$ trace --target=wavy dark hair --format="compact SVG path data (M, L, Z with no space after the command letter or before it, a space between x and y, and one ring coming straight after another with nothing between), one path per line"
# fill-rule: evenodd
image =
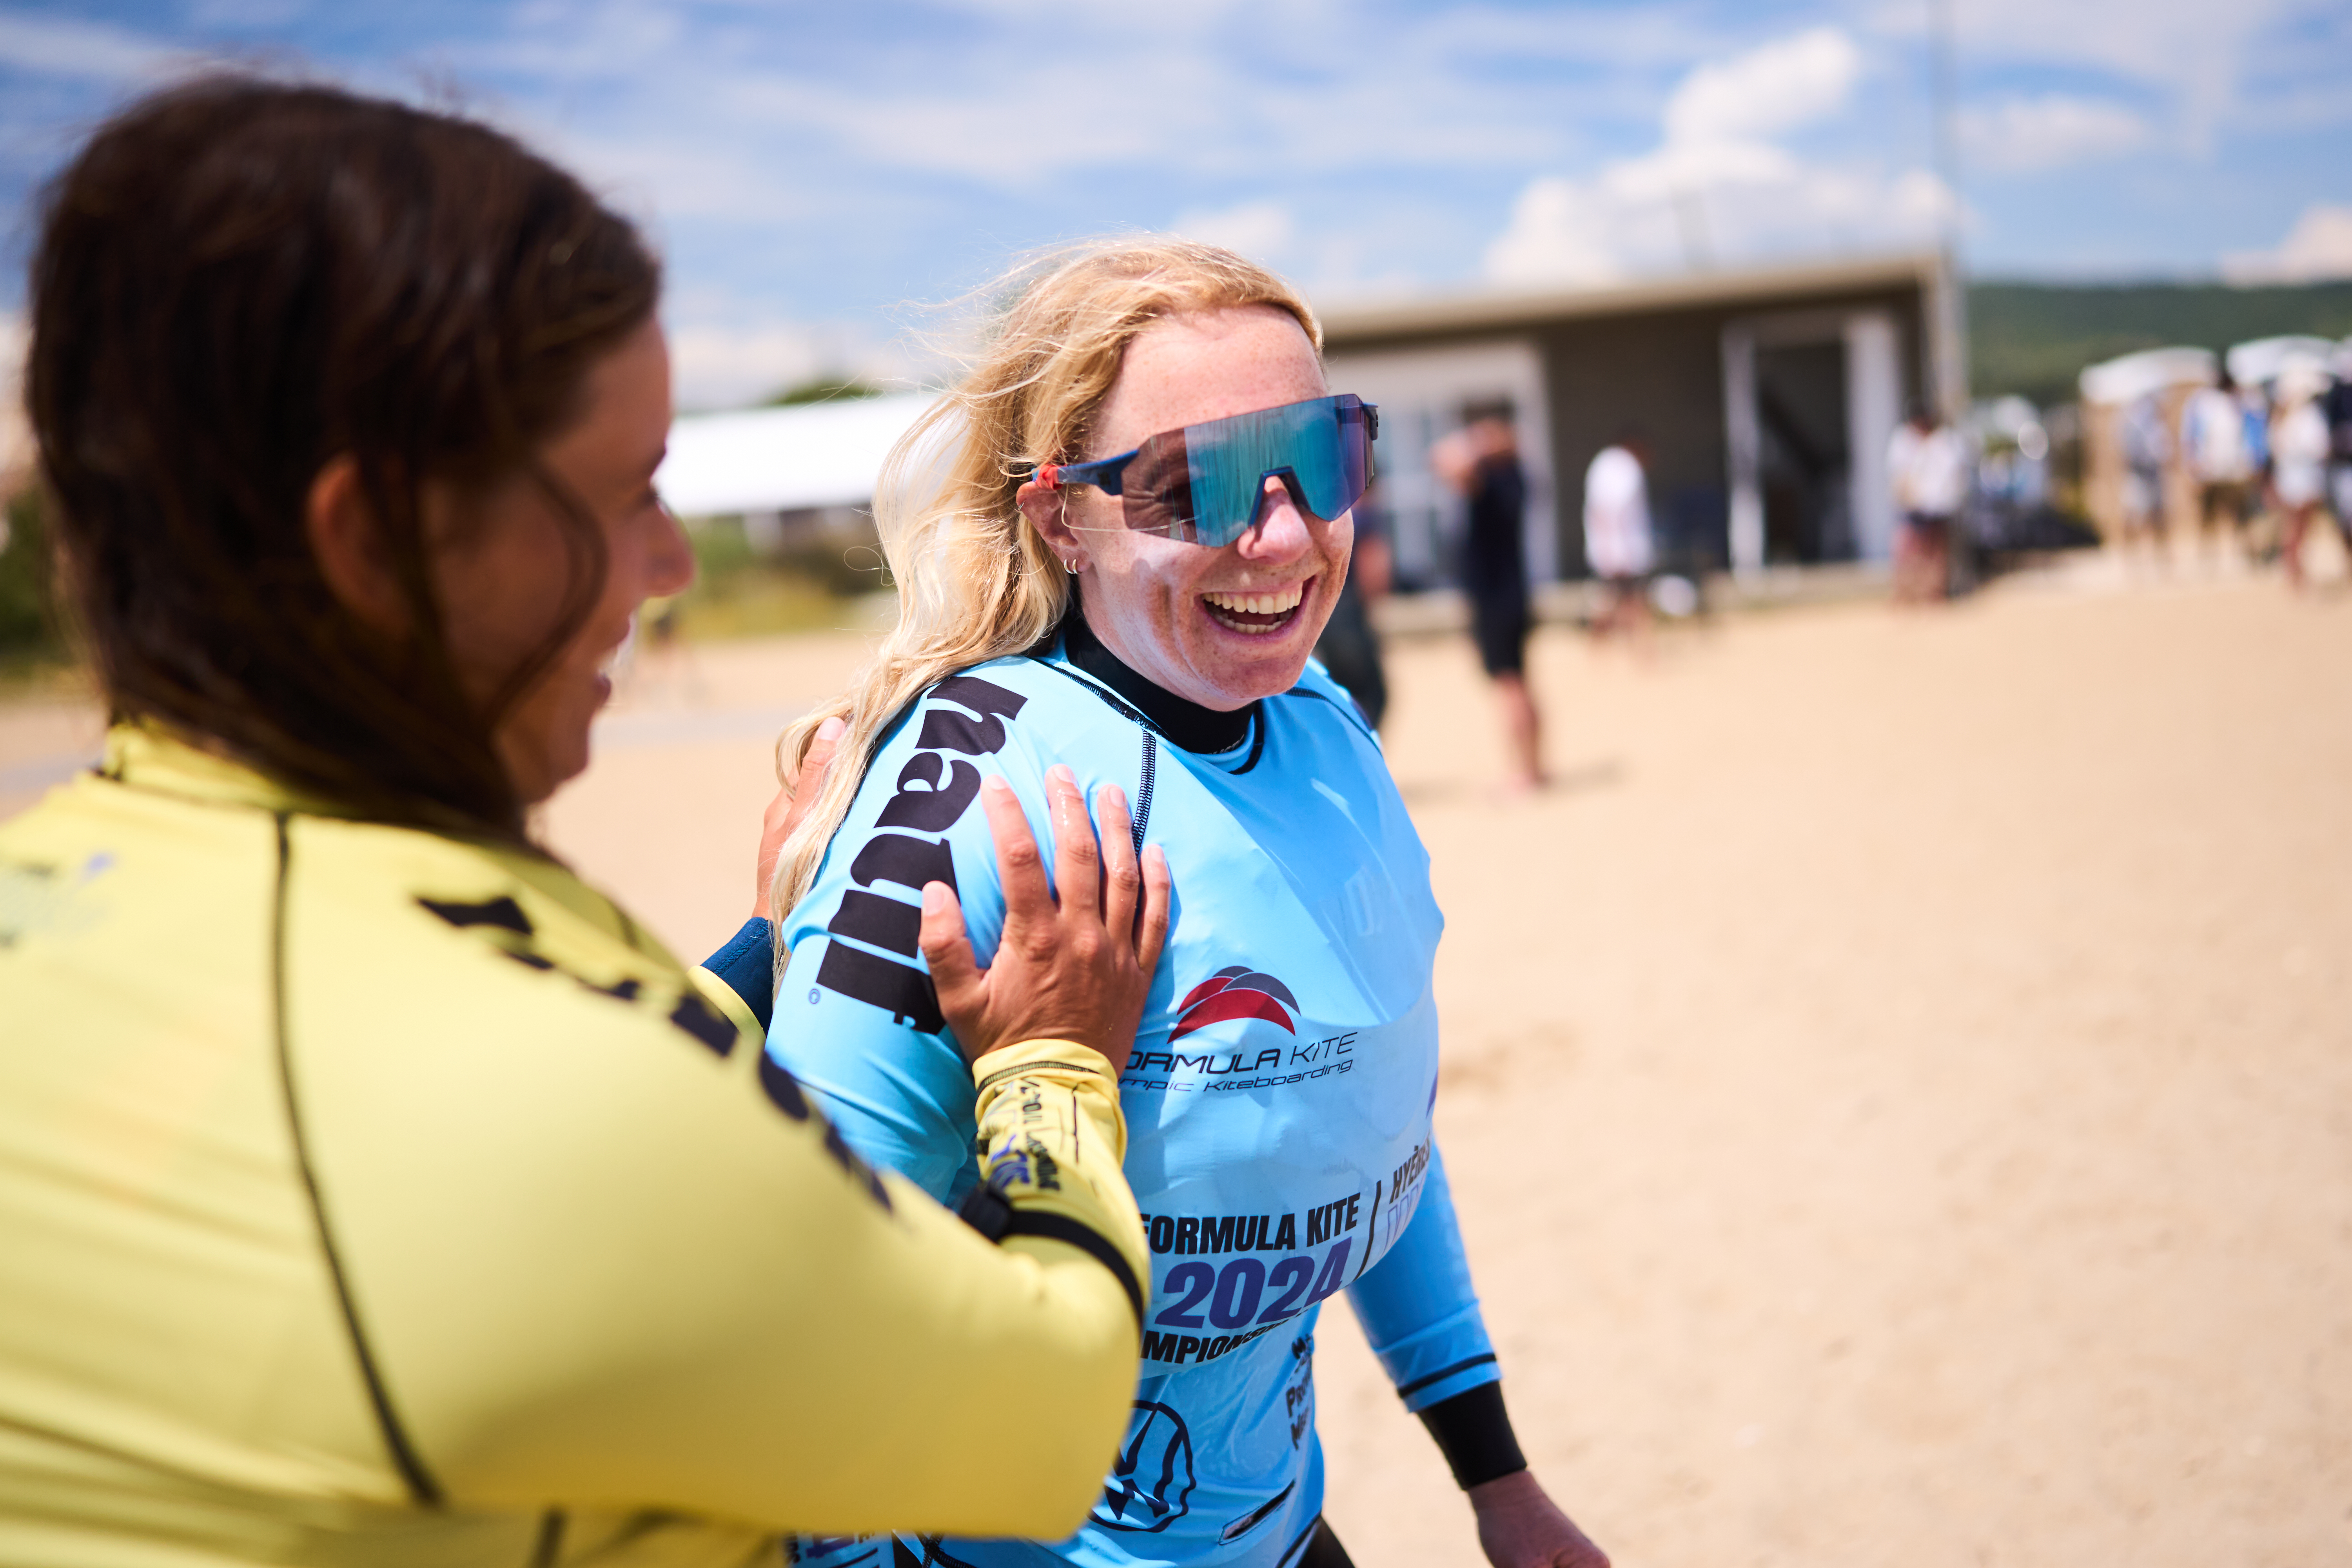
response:
M151 720L216 745L280 780L367 816L522 839L524 806L492 743L496 725L593 610L607 564L600 529L533 455L578 415L590 367L654 314L660 268L635 230L562 170L481 122L316 85L215 75L158 91L112 117L47 187L32 273L26 401L57 520L68 604L116 719ZM449 657L428 570L419 500L428 480L472 492L520 473L534 474L565 520L566 613L546 644L486 703L467 700ZM410 633L389 640L348 614L331 591L306 538L306 498L324 466L348 454L410 609Z

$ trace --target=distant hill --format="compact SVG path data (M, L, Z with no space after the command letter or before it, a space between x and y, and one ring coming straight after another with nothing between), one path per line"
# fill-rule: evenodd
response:
M2185 343L2220 351L2250 339L2300 331L2340 339L2352 331L2352 281L2324 284L2252 288L2205 285L2060 286L2006 282L1977 282L1969 289L1971 384L1978 397L2016 394L2044 406L2075 398L2077 374L2086 365L2138 349Z

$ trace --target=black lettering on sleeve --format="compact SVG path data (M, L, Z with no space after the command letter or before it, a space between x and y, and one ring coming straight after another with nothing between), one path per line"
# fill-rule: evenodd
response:
M878 880L896 883L919 892L929 881L942 881L954 889L957 886L951 849L949 844L893 834L877 834L861 847L849 868L852 880L869 885Z
M898 793L883 808L877 820L877 827L909 827L922 832L945 833L964 813L979 791L982 774L970 763L919 752L903 768L898 779Z
M939 1033L945 1025L929 975L908 966L839 943L828 943L816 977L818 985L883 1008L924 1034Z
M942 709L927 709L918 743L923 749L950 751L971 755L992 754L1002 748L1006 735L1002 721L992 717L976 721L963 714Z
M920 907L853 889L845 891L839 910L827 926L829 931L912 956L919 951Z
M1001 717L1007 720L1014 718L1025 705L1028 698L976 677L961 675L946 678L931 689L930 697L955 702L986 718Z

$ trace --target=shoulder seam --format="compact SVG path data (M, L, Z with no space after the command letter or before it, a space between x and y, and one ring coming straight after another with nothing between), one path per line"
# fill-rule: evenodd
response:
M293 1073L287 1020L287 909L290 866L289 812L273 811L278 854L272 923L272 1026L281 1088L294 1157L313 1216L320 1244L358 1366L390 1458L418 1505L437 1510L445 1502L444 1493L423 1464L392 1407L389 1394L362 1326L328 1218L308 1146Z
M1073 682L1102 701L1121 716L1155 734L1160 732L1150 718L1115 693L1069 668L1032 655L1033 661Z
M1167 740L1171 745L1177 745L1151 719L1114 692L1082 673L1032 654L1031 660L1067 679L1145 731L1147 735ZM1245 762L1232 771L1236 774L1250 773L1256 765L1266 740L1263 708L1251 718L1252 746ZM1136 838L1139 854L1141 842L1139 830Z
M1369 739L1377 739L1361 712L1360 708L1352 703L1344 706L1325 693L1310 689L1302 683L1278 695L1304 698L1322 702L1339 711L1348 722Z

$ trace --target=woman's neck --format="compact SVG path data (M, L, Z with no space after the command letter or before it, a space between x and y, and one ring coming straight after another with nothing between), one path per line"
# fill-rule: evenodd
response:
M1087 624L1082 609L1075 602L1062 626L1066 651L1072 664L1106 685L1144 714L1172 743L1193 753L1211 753L1230 750L1247 737L1257 702L1232 711L1217 711L1171 692L1129 667L1100 641Z

